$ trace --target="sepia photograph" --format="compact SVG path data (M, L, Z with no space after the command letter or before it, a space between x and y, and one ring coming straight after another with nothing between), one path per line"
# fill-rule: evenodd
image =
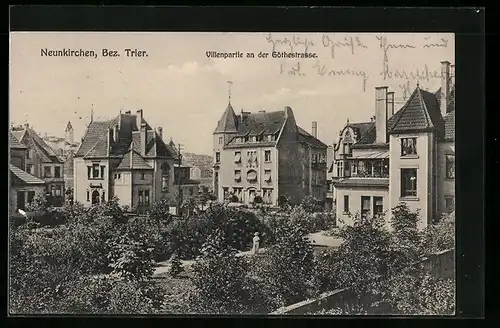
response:
M451 33L103 32L11 32L9 74L9 211L8 306L10 315L170 315L451 316L456 314L455 233L455 35Z

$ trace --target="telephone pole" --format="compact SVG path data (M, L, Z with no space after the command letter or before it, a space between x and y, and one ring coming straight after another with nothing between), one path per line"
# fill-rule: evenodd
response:
M181 154L182 146L179 142L178 147L178 171L177 175L178 193L178 202L177 213L179 216L182 203L182 198L183 198L181 186L181 175L182 167L181 169L182 161L182 156Z

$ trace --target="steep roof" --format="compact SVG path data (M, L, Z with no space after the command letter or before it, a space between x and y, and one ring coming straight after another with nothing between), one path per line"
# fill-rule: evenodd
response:
M89 124L87 128L82 142L75 155L77 157L106 157L110 148L110 156L122 156L127 153L132 143L135 150L140 153L142 141L139 134L140 127L137 126L136 115L125 114L121 114L115 118L107 121L94 121ZM171 157L176 153L171 146L166 144L158 134L143 118L141 124L146 124L146 157ZM113 129L115 126L119 126L118 135L114 141L109 144L108 133L109 129Z
M444 117L445 131L445 140L450 141L454 141L455 139L455 110L454 110L450 112Z
M18 139L14 136L12 132L10 132L10 140L9 144L10 148L15 149L27 149L27 147L20 143Z
M10 178L12 182L12 183L16 184L31 185L42 185L46 183L43 180L39 179L32 175L11 164L9 165L10 173Z
M309 144L311 147L320 148L327 148L328 146L312 135L310 134L302 128L298 126L299 137L299 141Z
M224 132L237 132L237 119L233 108L230 102L227 106L221 118L218 122L217 126L213 134L217 133Z
M65 132L72 131L73 131L73 128L70 121L68 121L68 123L66 127Z
M117 170L151 170L153 169L148 163L138 152L133 149L133 146L131 146L131 149L124 155L122 160L119 165L118 164Z
M437 129L438 133L444 132L444 123L440 113L439 105L435 94L421 89L417 85L417 87L406 103L395 115L395 119L389 127L389 133L398 133L412 131L420 131L432 129Z
M24 139L27 134L33 142L35 152L41 157L44 162L63 163L62 162L55 150L44 141L42 137L40 137L36 131L32 127L26 126L21 129L13 130L12 133L16 138L19 142L24 143Z

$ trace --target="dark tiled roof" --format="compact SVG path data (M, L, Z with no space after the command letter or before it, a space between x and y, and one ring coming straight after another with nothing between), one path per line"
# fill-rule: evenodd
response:
M30 137L34 145L34 151L41 157L43 162L61 163L62 162L58 156L55 150L51 147L38 135L36 131L29 127L18 130L12 131L12 133L22 144L26 134Z
M389 183L389 179L387 178L347 178L342 180L335 184L335 187L370 187L368 186L375 187L387 187L388 189Z
M10 170L11 176L10 174L11 181L15 184L37 184L42 185L46 183L44 181L39 179L32 175L11 164L10 165Z
M65 174L72 175L73 175L74 166L73 165L74 161L73 160L73 155L71 152L67 157L65 161L64 162L64 170Z
M111 144L110 155L115 156L122 156L127 153L132 142L135 151L141 154L141 139L135 115L125 114L120 114L119 116L109 121L97 122L91 122L87 128L85 135L79 148L75 156L79 157L83 156L88 157L106 157L109 145L108 134L109 129L113 129L117 125L119 125L119 130L117 140ZM145 156L156 157L169 157L174 156L175 152L172 147L164 142L157 132L153 130L149 124L143 119L142 122L146 124L146 152Z
M17 149L27 149L27 147L20 143L18 139L14 136L12 132L10 132L10 145L9 143L10 148Z
M302 128L298 126L299 136L299 140L308 144L313 147L320 148L327 148L327 145L322 142L321 141L310 134Z
M131 149L124 155L122 160L116 169L121 170L151 170L153 169L141 155L136 151L132 149Z
M445 125L445 140L452 141L456 140L455 139L455 110L453 110L446 115L444 119Z
M437 130L442 132L444 128L444 123L441 116L439 106L435 94L422 90L418 87L417 87L406 103L395 115L396 117L389 128L390 133L397 133L411 131L418 131L436 128Z
M218 122L217 126L214 132L214 133L225 132L237 132L237 118L235 114L234 110L231 104L229 102L228 105L221 118Z

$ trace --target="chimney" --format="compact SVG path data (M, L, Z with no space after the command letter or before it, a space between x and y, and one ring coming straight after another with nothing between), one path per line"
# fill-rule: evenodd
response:
M112 128L108 128L107 143L107 148L106 153L107 151L107 156L109 156L111 151L111 147L113 142L113 132L114 132Z
M118 141L119 131L119 124L116 124L113 129L113 141L116 142Z
M266 111L264 110L259 110L259 113L266 113Z
M131 112L130 110L128 111L126 111L125 114L129 114L130 116Z
M450 86L450 62L446 61L442 61L441 64L441 93L440 108L442 116L445 116L447 113L448 108L447 108Z
M24 126L27 130L29 127L29 123L25 123Z
M395 98L395 94L392 90L391 92L387 92L388 104L388 118L390 118L393 114L394 116Z
M375 87L375 116L376 138L376 143L387 143L387 92L388 86Z
M141 146L140 144L141 155L144 156L146 155L146 144L147 138L146 133L147 135L146 123L144 123L140 125L140 136Z
M157 130L158 133L161 139L162 141L163 139L163 129L162 127L158 127Z
M312 133L313 137L317 139L317 123L318 122L314 121L312 123Z
M143 110L141 109L139 110L137 110L136 119L136 121L137 129L141 129L142 122L143 118Z

